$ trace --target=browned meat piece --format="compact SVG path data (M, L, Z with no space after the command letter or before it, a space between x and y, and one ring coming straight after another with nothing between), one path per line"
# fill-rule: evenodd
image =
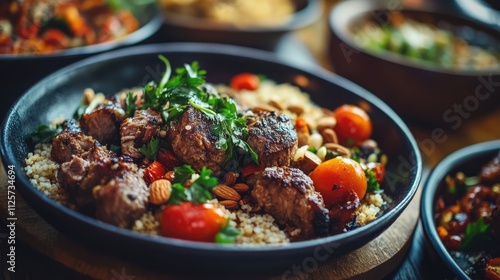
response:
M491 196L492 192L490 187L480 185L469 188L464 196L460 199L460 205L462 210L471 217L471 220L476 221L482 216L486 215L487 217L491 212L491 208L490 210L488 206L490 203L486 201L492 200ZM483 202L486 202L486 208L484 207ZM481 213L487 211L490 213Z
M108 103L98 108L91 113L82 115L80 122L83 131L88 135L93 137L102 144L108 144L118 139L119 126L126 117L124 110L117 104L107 100Z
M497 203L495 208L494 208L489 221L492 233L495 238L500 241L500 196L497 200Z
M269 167L272 166L289 166L297 147L298 141L297 134L293 127L289 117L283 114L278 114L275 112L258 113L253 120L249 119L250 123L248 127L248 137L246 141L252 149L256 152L259 157L259 162L261 166Z
M248 183L254 187L251 193L252 199L256 204L260 208L274 217L278 224L295 227L301 229L298 238L307 238L327 235L329 230L329 222L328 211L324 207L323 197L314 189L312 180L299 169L284 167L268 167L262 172L251 177Z
M124 172L123 174L112 179L105 184L98 186L93 189L93 195L95 199L96 209L96 218L102 221L124 228L130 228L135 220L139 219L145 212L148 201L148 192L146 183L138 174L130 172Z
M360 204L360 200L355 192L351 190L348 197L344 200L342 200L347 202L333 205L329 211L329 215L331 223L330 232L334 234L339 233L346 232L355 228L359 226L357 222L356 215L355 213Z
M188 107L182 115L177 119L171 122L167 137L172 146L172 149L177 158L183 162L191 165L195 170L200 171L204 165L216 174L220 172L221 166L226 157L226 152L219 149L216 146L217 137L212 134L210 128L215 122L208 119L204 113L192 107Z
M61 163L63 163L71 160L73 155L80 156L87 151L91 149L94 145L94 139L85 135L80 129L76 123L74 119L63 122L63 131L54 137L52 141L52 147L51 156L54 161Z
M154 137L158 137L160 132L160 127L163 122L160 113L150 109L145 110L139 110L135 111L134 117L126 119L121 125L120 128L121 143L122 153L135 159L139 159L143 156L139 149L142 146L153 139Z
M489 184L497 182L500 182L500 152L499 152L496 157L492 159L489 163L484 166L483 167L480 174L480 181L484 184Z

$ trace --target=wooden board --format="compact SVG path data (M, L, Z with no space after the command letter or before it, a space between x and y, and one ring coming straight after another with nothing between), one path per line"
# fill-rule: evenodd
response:
M167 275L154 269L148 269L125 260L112 257L82 245L75 239L59 232L42 218L16 192L16 238L20 239L42 255L54 260L62 265L75 271L84 276L96 279L120 279L124 273L132 279L179 279L179 276ZM327 262L317 268L308 269L307 276L311 279L381 279L397 267L403 259L411 243L411 239L418 220L420 193L419 191L416 196L407 208L390 228L378 237L363 247L344 256ZM0 215L5 222L7 215L7 183L5 169L1 168L0 177ZM269 275L270 279L283 279L282 275ZM23 258L19 254L16 258Z

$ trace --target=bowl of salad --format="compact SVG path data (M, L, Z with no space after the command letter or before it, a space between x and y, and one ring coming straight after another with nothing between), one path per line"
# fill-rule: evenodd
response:
M466 147L453 153L440 162L431 173L424 186L421 205L422 218L424 231L429 248L448 268L455 275L460 279L498 279L500 275L500 249L499 245L500 231L500 140L481 143Z
M398 116L380 100L347 80L320 69L310 72L295 68L267 52L234 46L196 43L176 43L143 46L120 50L87 59L62 69L43 80L23 95L10 112L3 125L1 153L4 164L16 174L17 188L29 204L54 226L83 242L91 242L103 248L162 268L167 262L184 273L195 266L203 271L218 272L222 261L226 273L285 273L292 265L318 253L334 257L361 247L389 227L409 203L418 187L422 166L420 154L412 135Z
M458 129L462 122L498 107L492 104L498 102L498 95L494 94L497 80L500 74L499 53L499 34L498 30L440 4L421 3L417 5L403 4L399 6L390 7L370 1L359 0L342 3L334 7L329 18L331 37L329 52L334 69L337 73L350 79L373 92L387 102L400 114L413 121L433 125L438 125L445 129Z
M1 80L5 90L7 99L0 108L2 118L13 100L17 97L33 83L45 75L53 71L79 59L98 53L121 47L138 43L152 36L160 27L162 22L159 12L154 4L137 4L133 1L68 1L52 0L50 1L3 1L0 5L0 63L3 69L9 69L2 74Z

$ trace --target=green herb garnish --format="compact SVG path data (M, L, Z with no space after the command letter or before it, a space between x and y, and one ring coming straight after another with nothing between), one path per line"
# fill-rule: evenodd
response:
M126 101L125 99L126 105L126 114L130 117L132 117L134 114L137 108L136 104L137 98L132 92L128 92L126 96Z
M374 171L368 168L365 171L366 176L367 180L367 192L371 192L380 190L380 184L378 180Z
M490 230L490 226L484 222L482 218L477 221L478 222L472 223L472 222L468 224L465 230L465 234L460 245L459 250L480 250L481 247L489 241L491 240Z
M215 238L215 242L219 244L231 244L235 242L237 236L241 234L241 233L238 229L227 224L227 225L222 228L216 235Z
M62 129L61 125L57 125L54 129L46 125L39 125L36 131L30 134L29 133L29 137L33 143L48 143L58 134L62 131Z
M152 160L156 160L158 152L160 148L160 139L158 138L153 138L151 141L145 144L141 147L140 146L139 150L143 155Z
M216 186L218 182L216 177L211 177L211 171L205 167L203 167L197 179L187 188L184 187L185 183L192 178L192 176L195 172L190 165L184 165L173 169L176 174L172 188L171 196L168 203L171 204L179 204L184 201L190 201L196 204L202 204L213 198L210 191Z

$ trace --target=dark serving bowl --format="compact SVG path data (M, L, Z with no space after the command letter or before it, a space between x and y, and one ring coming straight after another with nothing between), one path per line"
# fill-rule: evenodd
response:
M64 66L95 54L126 46L133 45L149 38L158 31L162 24L161 16L155 4L143 5L132 11L139 21L141 27L136 31L118 39L98 44L64 50L52 53L43 54L11 55L0 55L0 81L3 99L0 105L0 119L2 119L13 101L38 80L52 72Z
M496 46L500 52L500 31L469 18L441 2L421 1L417 7L406 4L391 11L379 1L354 0L341 3L333 8L329 16L330 39L328 51L336 73L349 79L372 92L386 102L400 115L416 122L434 125L440 125L447 129L451 127L455 129L458 121L469 118L499 107L500 97L495 90L500 79L500 70L465 71L451 70L427 65L387 51L375 53L364 49L354 42L353 29L366 19L374 19L383 25L388 23L388 19L392 13L400 13L404 16L422 22L428 23L464 36L485 46Z
M162 33L166 40L196 42L210 42L239 45L269 50L274 49L280 40L289 32L303 28L319 20L322 14L322 0L292 0L296 8L296 12L284 18L277 19L280 23L267 26L263 25L257 26L239 26L222 23L212 20L165 11L163 12L164 18L164 28L162 28Z
M135 260L158 264L162 268L168 263L168 268L192 267L184 273L193 272L193 266L198 271L216 271L223 263L225 272L235 271L253 273L262 273L269 270L282 273L295 264L301 266L306 258L311 259L320 254L335 257L360 247L376 237L392 224L409 203L417 189L422 171L421 157L414 138L402 120L386 105L373 95L343 78L318 68L313 71L306 71L295 68L265 51L226 45L198 43L173 43L169 44L147 45L115 51L90 58L61 69L38 83L29 90L18 100L10 111L2 126L0 149L4 165L16 165L16 187L28 203L56 228L85 242L99 245L111 251L127 252ZM310 94L317 103L330 108L346 103L361 104L368 110L373 122L374 132L373 137L388 156L386 179L383 187L390 200L384 213L374 222L346 233L319 239L300 242L279 246L235 247L148 236L106 224L62 206L35 189L23 172L24 158L34 148L26 140L27 135L36 129L37 125L49 123L58 116L70 118L80 102L83 90L88 87L109 94L128 88L144 84L153 79L158 80L163 70L163 64L157 57L159 53L165 55L174 67L197 60L202 68L208 71L207 81L214 83L227 83L233 75L244 71L259 73L278 82L295 84Z
M469 176L474 176L480 172L482 166L491 160L500 150L500 140L496 140L472 145L461 149L449 155L435 167L427 179L424 185L421 202L421 217L427 246L431 253L443 262L450 271L460 279L470 279L461 266L453 258L444 246L440 239L436 230L436 226L434 221L435 207L438 196L443 191L446 186L445 179L448 174L452 175L460 171Z

